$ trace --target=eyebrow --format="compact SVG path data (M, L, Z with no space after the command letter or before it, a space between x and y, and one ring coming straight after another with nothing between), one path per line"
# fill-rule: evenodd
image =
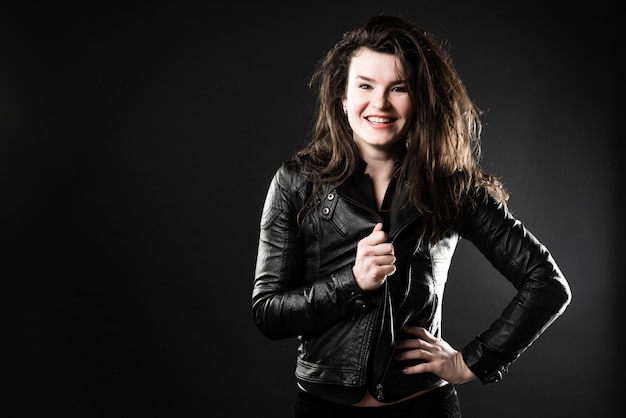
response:
M355 79L361 79L365 81L371 82L375 82L375 79L373 79L369 77L361 75L357 75L356 77L355 75ZM402 84L406 83L406 80L400 79L390 82L392 83L389 84Z

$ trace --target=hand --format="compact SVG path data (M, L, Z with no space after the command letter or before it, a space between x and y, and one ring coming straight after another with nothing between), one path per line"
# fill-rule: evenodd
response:
M402 371L406 374L414 374L430 372L453 384L459 384L468 382L477 378L474 374L467 366L463 360L462 353L452 348L447 342L440 338L436 338L423 327L407 326L401 330L405 333L417 337L400 340L396 343L396 348L403 351L399 351L394 358L397 360L420 360L425 361L416 365L408 366Z
M396 271L394 250L392 244L386 242L387 238L387 234L383 231L383 224L378 222L375 226L371 234L359 241L357 245L357 251L355 263L352 270L357 283L362 290L367 291L375 290L381 286L389 275L392 275Z

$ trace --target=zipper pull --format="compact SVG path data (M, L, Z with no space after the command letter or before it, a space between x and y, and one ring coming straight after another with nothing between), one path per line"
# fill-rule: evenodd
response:
M383 397L383 387L381 384L377 384L375 388L375 396L377 400L382 401Z

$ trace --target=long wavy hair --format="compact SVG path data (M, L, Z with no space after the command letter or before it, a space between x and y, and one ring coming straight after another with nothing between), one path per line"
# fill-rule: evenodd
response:
M359 169L362 161L349 124L343 110L342 100L345 96L349 69L352 57L362 47L378 52L392 54L398 58L403 68L410 97L415 112L415 116L406 136L395 174L399 178L407 180L410 185L409 198L403 203L413 205L427 220L422 226L421 235L435 241L448 231L460 214L461 206L481 188L485 188L505 205L509 195L498 178L480 168L481 151L480 138L482 127L479 110L470 98L447 52L436 41L433 35L398 16L375 16L360 27L346 33L342 37L317 65L309 85L317 94L316 122L307 146L295 154L306 161L306 174L317 183L342 183Z

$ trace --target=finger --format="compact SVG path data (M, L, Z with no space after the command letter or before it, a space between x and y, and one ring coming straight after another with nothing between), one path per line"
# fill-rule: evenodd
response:
M410 335L420 337L418 336L423 335L420 331L421 327L414 326L410 325L406 325L402 327L402 331L405 333Z
M386 276L390 276L394 274L396 270L396 269L395 265L391 264L386 264L388 265L384 265L380 266L380 269L382 273Z
M398 361L419 360L428 362L433 360L433 354L426 350L419 348L410 349L403 351L399 351L394 355L394 359Z
M394 249L392 244L388 243L379 243L381 244L374 245L372 249L372 254L375 255L381 255L379 256L388 255L394 255Z
M426 373L431 372L431 373L435 371L431 363L427 362L423 362L425 363L421 363L403 368L402 371L405 374L415 374Z
M387 275L391 275L395 273L396 271L396 266L394 263L394 261L390 261L392 262L387 263L383 266L381 266L386 268L386 273ZM393 257L394 259L396 258L394 257Z
M396 260L395 255L387 250L378 248L380 245L370 249L368 255L373 257L376 263L380 265L389 264L394 264Z
M420 348L419 339L411 338L409 339L398 340L395 345L395 348L400 351L398 351L398 354L407 350L416 349Z
M406 333L412 335L429 342L435 342L436 338L429 332L424 327L410 326L405 326L401 329Z
M420 331L421 337L422 339L431 343L434 343L438 341L438 339L425 328L422 328L418 331Z
M393 249L393 245L386 243L387 244L368 245L367 242L361 242L358 247L361 254L366 257L371 257L375 263L380 265L385 264L391 264L395 263L396 258Z
M379 277L381 278L392 275L396 269L395 265L391 264L382 264L374 263L369 266L368 270L369 270L373 277Z
M372 245L375 245L384 243L387 239L387 234L384 232L382 223L377 223L370 234L369 237L371 241Z
M419 352L424 355L432 357L433 356L433 352L437 351L434 345L423 340L415 338L408 339L400 340L395 345L398 355L401 354L415 352ZM413 354L409 354L407 358L414 358L409 356Z

